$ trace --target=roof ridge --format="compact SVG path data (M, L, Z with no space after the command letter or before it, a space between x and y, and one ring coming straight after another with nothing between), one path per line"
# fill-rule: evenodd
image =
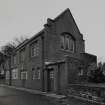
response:
M69 8L66 9L60 14L55 18L52 20L56 21L60 18L68 11L70 14L76 27L78 30L79 34L81 34L76 22Z
M58 19L68 11L70 11L70 9L68 8L66 9L62 12L61 12L56 18L52 19L56 21Z

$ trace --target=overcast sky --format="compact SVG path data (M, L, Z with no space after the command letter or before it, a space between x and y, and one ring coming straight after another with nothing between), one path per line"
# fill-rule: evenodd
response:
M12 41L15 37L18 37L22 35L25 36L23 35L30 37L32 36L43 28L43 26L46 22L47 17L48 18L52 18L52 19L59 15L59 14L67 8L69 8L81 32L84 36L86 49L86 52L97 55L98 56L100 60L105 60L105 47L104 49L105 41L105 0L0 0L0 46L5 45L5 43Z

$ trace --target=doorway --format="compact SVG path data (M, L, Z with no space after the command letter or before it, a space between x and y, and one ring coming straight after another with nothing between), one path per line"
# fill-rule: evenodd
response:
M51 68L49 70L48 68L47 75L47 90L51 92L52 91L54 91L54 70L55 69Z

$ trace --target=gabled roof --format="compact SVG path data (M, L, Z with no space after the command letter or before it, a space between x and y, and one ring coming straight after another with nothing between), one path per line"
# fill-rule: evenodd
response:
M70 12L71 13L69 8L66 9L61 13L54 19L56 21L63 16L66 12Z
M21 43L16 47L16 51L17 50L22 47L29 43L31 41L35 38L41 35L44 31L44 29L42 29L42 30L34 35L29 39L27 39Z
M71 20L73 23L72 25L73 25L74 29L77 30L77 31L82 36L82 34L81 34L79 29L72 15L72 14L69 8L65 9L61 14L58 15L58 16L55 18L54 19L51 19L49 18L47 19L47 23L43 26L48 27L52 25L52 23L55 23L64 16L66 17L68 15L70 20ZM66 14L68 14L66 15ZM67 19L65 18L65 19ZM65 21L66 21L66 20Z
M77 29L80 34L81 36L81 34L75 21L71 13L69 8L66 9L59 15L55 18L53 19L49 19L48 17L47 22L48 23L43 26L45 26L41 31L37 33L32 37L21 44L15 49L18 49L23 46L30 42L31 41L35 38L41 35L41 33L43 33L47 25L49 28L49 24L54 22L59 21L57 20L63 17L61 16L63 16L67 13L69 13L71 17L72 21L73 19L74 25L75 25Z
M81 34L79 29L77 25L71 12L69 8L66 9L59 15L53 20L56 21L61 18L63 18L61 17L67 13L69 13L71 17L71 18L73 21L79 33Z

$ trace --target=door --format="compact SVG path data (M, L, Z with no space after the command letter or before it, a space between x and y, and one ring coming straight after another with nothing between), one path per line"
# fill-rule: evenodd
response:
M48 79L48 83L46 84L48 84L47 88L48 86L48 91L53 91L54 89L54 72L53 68L48 70L48 74L47 79Z
M22 71L21 73L21 77L22 87L25 87L26 82L27 78L27 72L26 71Z

